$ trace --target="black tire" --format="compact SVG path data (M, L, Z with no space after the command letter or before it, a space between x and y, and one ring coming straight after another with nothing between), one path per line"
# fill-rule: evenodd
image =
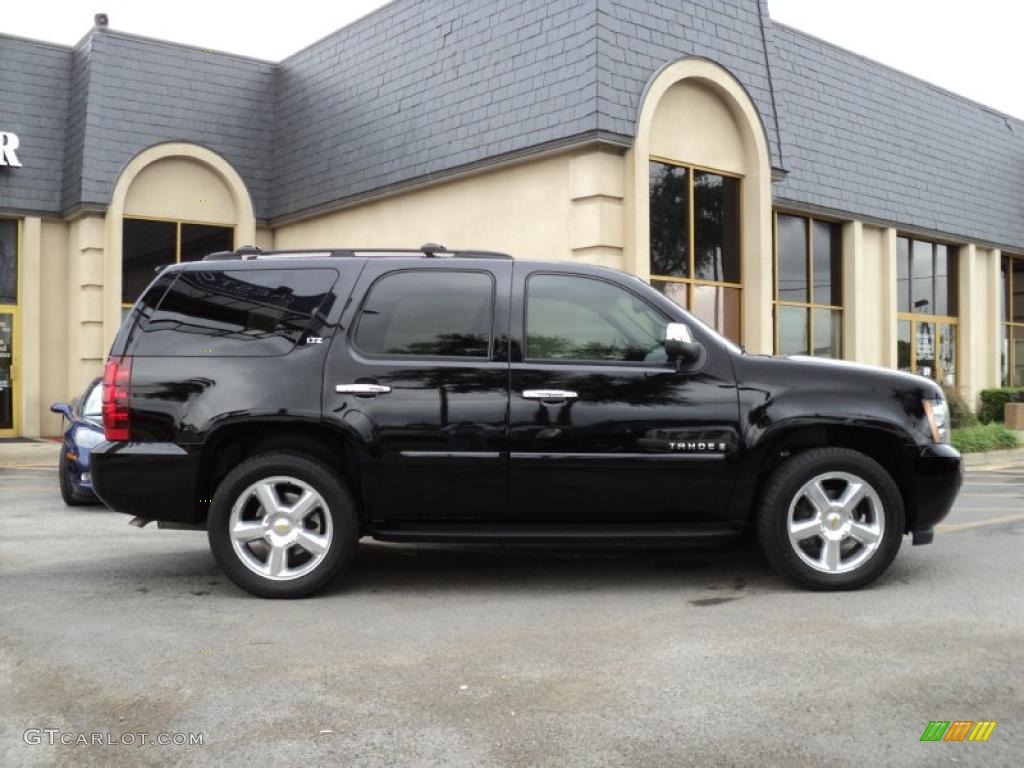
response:
M354 557L359 528L355 504L343 481L325 465L307 456L284 452L275 452L252 457L236 467L223 478L213 495L208 517L208 538L213 555L228 577L246 591L263 598L296 598L306 596L325 586L347 569ZM247 566L235 550L229 531L229 523L234 504L249 487L261 480L277 476L293 477L311 486L322 498L327 508L333 533L325 554L312 571L296 578L283 581L276 581L256 573Z
M62 499L68 507L88 505L90 501L76 494L71 481L67 458L65 454L65 448L62 446L58 464L59 482Z
M769 562L778 572L813 590L846 590L860 588L875 580L887 569L899 550L905 529L905 511L901 495L891 475L873 459L856 451L843 448L815 448L800 454L784 462L769 479L762 494L756 520L758 539ZM788 522L790 504L805 485L818 476L830 472L850 473L867 482L881 503L884 522L881 538L873 554L853 570L841 573L831 573L817 570L802 559L790 541ZM814 541L824 546L823 537Z

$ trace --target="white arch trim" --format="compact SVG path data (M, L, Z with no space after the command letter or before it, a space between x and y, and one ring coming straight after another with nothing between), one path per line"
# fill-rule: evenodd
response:
M744 88L727 70L709 60L700 58L684 58L668 64L653 76L646 89L636 123L636 134L633 147L627 155L627 204L626 266L646 280L650 276L647 256L650 247L649 226L648 167L652 128L657 107L670 87L685 80L697 81L715 93L731 112L739 128L745 151L746 164L741 193L741 242L743 293L742 308L742 330L744 343L754 352L771 352L773 345L771 314L772 289L771 162L767 138L759 112ZM699 165L699 158L686 158Z

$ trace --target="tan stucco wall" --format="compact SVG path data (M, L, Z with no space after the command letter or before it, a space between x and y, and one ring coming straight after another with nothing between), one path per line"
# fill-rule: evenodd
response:
M450 249L471 248L504 251L526 258L570 259L570 154L564 154L527 162L407 192L277 228L274 234L275 246L282 249L327 246L416 248L428 242L442 243Z
M735 116L718 93L699 81L688 79L672 85L661 98L656 107L651 129L649 150L651 155L681 162L690 163L745 176L749 169L747 151L742 138L742 129Z
M895 322L895 294L888 282L890 278L895 279L893 256L889 251L889 240L885 230L855 221L843 225L844 312L843 351L845 359L874 365L889 365L890 350L895 344L895 329L889 326Z
M190 158L170 157L152 163L144 168L132 181L124 206L124 216L132 216L187 220L222 225L234 225L237 215L232 193L221 177L204 164Z
M68 354L68 322L66 297L68 289L68 227L65 222L53 219L43 219L41 229L41 254L40 271L42 286L42 311L40 317L40 364L41 372L39 409L40 431L41 435L54 435L60 433L61 417L48 411L50 404L67 399L69 392L67 384Z

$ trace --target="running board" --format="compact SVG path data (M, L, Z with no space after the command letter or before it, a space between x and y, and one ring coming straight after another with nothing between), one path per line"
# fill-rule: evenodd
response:
M708 544L734 539L742 533L742 526L657 524L618 526L613 525L461 524L456 523L428 525L376 521L367 533L377 540L387 542L562 544L574 545L591 544L636 545L669 544Z

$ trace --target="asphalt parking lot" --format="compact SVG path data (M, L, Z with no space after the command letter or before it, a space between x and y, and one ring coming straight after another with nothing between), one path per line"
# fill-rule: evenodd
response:
M837 594L805 593L776 578L753 545L682 551L459 548L364 543L349 577L319 597L295 602L263 601L244 594L217 571L203 534L130 528L126 517L97 507L66 509L59 498L55 471L44 468L0 468L0 766L234 765L627 766L746 765L1019 765L1024 749L1024 464L970 473L962 497L931 546L911 548L908 539L888 574L869 590ZM25 744L28 728L91 734L203 734L203 745L103 744ZM997 720L988 743L920 743L920 735L930 720Z

